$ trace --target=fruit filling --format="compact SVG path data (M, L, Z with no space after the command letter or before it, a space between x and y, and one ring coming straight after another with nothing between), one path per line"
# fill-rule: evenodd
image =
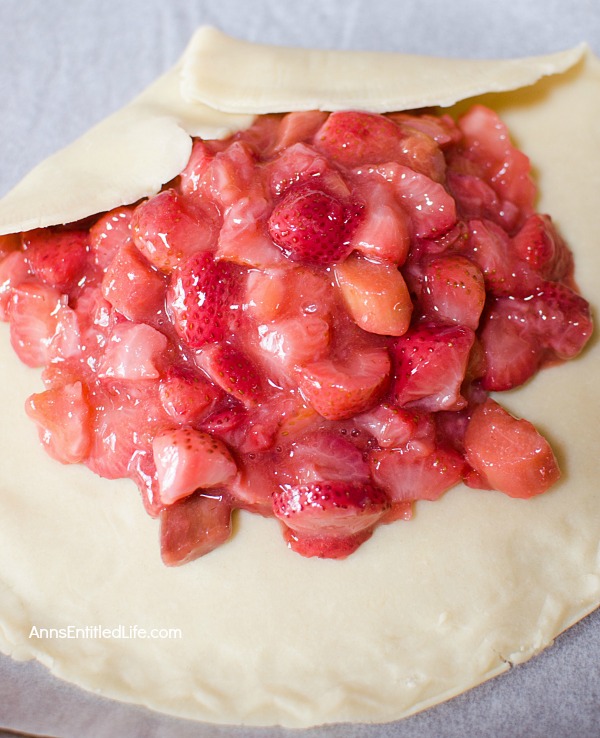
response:
M434 501L457 483L525 498L545 492L561 475L550 446L528 421L511 416L489 393L521 386L543 367L579 355L592 332L591 308L576 289L572 254L549 216L537 213L529 159L512 145L507 129L494 112L478 104L458 120L425 112L378 115L363 112L299 113L258 117L252 127L225 140L195 140L187 168L153 197L74 224L0 237L0 318L9 322L12 346L25 365L43 368L44 389L28 399L26 408L48 453L63 464L82 463L104 478L129 478L138 485L147 513L159 519L162 558L167 565L183 564L209 552L232 536L231 515L239 508L279 520L287 544L301 555L344 559L368 539L378 525L409 519L415 500Z

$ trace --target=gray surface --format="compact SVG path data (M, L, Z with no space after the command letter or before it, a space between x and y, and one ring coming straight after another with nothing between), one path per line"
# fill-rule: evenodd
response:
M543 0L524 2L461 0L316 0L236 2L232 0L93 0L0 0L0 194L4 193L37 162L122 105L177 59L196 26L206 22L248 40L303 46L376 49L471 57L529 55L559 50L586 39L600 55L600 6L596 0ZM175 720L140 709L99 699L52 678L37 664L19 664L0 656L0 728L63 738L141 736L150 738L225 737L388 738L463 738L467 736L502 738L593 738L600 735L600 615L599 611L560 637L554 647L532 661L452 701L400 723L384 726L329 727L307 731L259 730L219 728Z

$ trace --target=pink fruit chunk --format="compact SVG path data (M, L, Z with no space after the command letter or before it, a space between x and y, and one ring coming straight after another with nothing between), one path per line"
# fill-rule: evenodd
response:
M298 111L287 114L282 120L278 130L277 139L274 146L274 151L284 151L290 148L294 144L311 140L327 118L327 113L320 111Z
M342 259L349 253L348 236L348 222L352 215L339 199L321 190L308 186L290 189L275 207L269 219L269 232L272 239L288 259L308 264L327 265Z
M519 231L512 239L512 243L515 253L545 279L555 281L559 281L571 276L573 269L573 257L564 241L554 226L550 217L546 215L534 214L527 218Z
M387 448L404 447L414 435L417 426L418 418L415 412L384 403L383 402L370 410L355 417L357 425L372 434L380 447Z
M47 285L31 281L24 281L13 289L9 310L10 320L10 337L13 348L21 360L30 367L44 366L51 359L51 344L56 335L58 327L58 312L64 304L63 298L57 290Z
M479 166L483 175L501 197L513 203L526 212L532 210L536 189L530 175L530 163L528 157L513 146L507 128L494 111L482 105L475 105L459 119L458 124L464 136L465 156Z
M514 417L492 399L488 399L473 412L465 434L465 453L467 462L488 482L491 487L512 497L527 498L544 492L560 478L560 471L555 457L548 443L528 421Z
M159 394L163 407L170 417L179 422L184 423L196 422L207 413L214 404L220 393L218 389L198 373L186 368L173 366L168 369L165 376L160 380Z
M418 238L434 238L444 233L454 226L457 220L455 203L452 197L441 184L420 173L400 164L390 163L378 167L368 172L369 176L375 174L392 184L395 194L403 208L410 218L414 235Z
M517 227L521 219L521 215L517 206L507 200L502 200L490 185L477 175L466 172L460 172L449 168L446 178L446 185L456 202L457 211L464 220L488 220L511 232Z
M228 263L215 261L211 253L203 251L194 255L179 269L172 274L167 296L167 303L176 331L190 348L197 349L207 344L224 340L236 318L236 309L238 305L233 301L237 283L235 267Z
M568 287L556 282L542 282L534 293L534 297L526 302L535 322L533 330L540 337L542 344L552 351L560 360L567 360L575 357L581 352L591 336L593 328L590 306L586 300Z
M130 224L134 208L129 206L116 208L102 216L90 229L90 252L93 262L104 271L108 268L120 247L130 242L132 234Z
M167 189L139 205L134 211L131 222L134 243L151 264L167 273L171 272L174 268L183 263L198 251L212 251L216 245L216 230L211 216L207 210L201 209L187 201L173 189Z
M477 266L470 260L459 255L442 255L426 262L421 277L422 282L420 299L426 316L432 319L466 326L473 330L477 329L486 298L483 275Z
M281 251L275 247L267 232L267 226L266 221L271 209L270 203L263 196L254 194L250 196L242 197L228 207L224 214L223 223L219 234L217 250L215 256L218 260L230 261L243 266L263 269L280 265L286 261Z
M228 484L237 474L237 466L226 446L220 441L206 433L187 427L163 431L154 438L152 445L154 461L158 480L160 498L163 504L169 505L201 488L204 489L218 487Z
M184 194L189 195L195 192L200 188L208 168L214 157L214 152L208 144L204 141L197 139L193 143L191 155L187 165L180 175L181 187Z
M384 450L375 452L372 457L373 480L379 485L389 494L392 505L409 501L424 500L433 501L460 482L467 467L462 456L452 448L441 446L424 456L413 452L394 450Z
M42 282L62 292L68 292L83 276L87 261L87 256L89 245L89 239L87 231L55 231L43 229L39 229L28 233L24 237L25 254L31 270Z
M372 182L369 187L364 188L360 193L365 202L365 209L362 218L352 236L351 241L352 247L369 258L388 261L400 266L405 262L410 246L410 224L408 216L397 202L390 187L385 183Z
M292 444L286 462L282 461L277 476L281 483L290 486L313 484L325 480L339 482L365 483L369 481L370 473L369 466L360 448L354 442L362 434L357 430L344 436L331 430L318 430L303 435Z
M275 359L283 366L289 369L319 360L326 354L330 341L330 327L328 322L317 316L308 315L287 318L259 326L260 339L259 344L262 351Z
M344 558L371 536L374 525L389 508L389 500L384 492L370 483L351 483L343 481L323 481L310 484L283 488L273 495L273 512L284 524L287 541L291 547L306 556L317 556L331 558Z
M199 366L206 371L210 378L227 393L249 407L256 405L262 397L262 381L258 369L245 353L230 345L225 343L208 346L197 358Z
M76 381L32 395L28 400L26 406L27 415L37 424L41 442L51 456L64 464L73 464L82 462L86 458L91 442L91 410L81 382Z
M381 335L400 336L406 332L410 323L413 306L405 281L398 268L390 264L373 262L357 255L351 255L342 263L336 265L334 271L336 279L346 306L351 316L358 326L368 332Z
M129 323L119 323L113 330L98 369L98 378L115 378L131 380L157 379L160 375L160 368L167 346L167 338L157 330L145 324Z
M120 314L132 321L142 322L155 315L163 307L166 293L166 284L164 276L149 264L130 241L126 241L123 245L118 248L113 259L107 267L102 282L102 291L105 298Z
M15 287L28 279L31 275L27 261L22 251L14 251L7 254L0 262L0 320L9 321L9 309L11 302L13 291Z
M464 326L444 326L431 323L417 325L398 339L393 350L394 364L394 377L392 385L392 395L396 404L426 411L454 410L462 408L466 403L460 392L465 375L470 352L475 338L472 330Z
M309 403L320 415L329 420L338 420L348 418L358 413L366 411L378 401L387 384L390 371L390 360L387 350L374 348L357 354L345 363L337 363L329 359L325 359L307 365L300 370L298 378L300 389Z
M197 492L166 507L160 512L160 543L162 560L168 566L179 566L190 562L209 553L227 541L231 534L231 504L226 495Z

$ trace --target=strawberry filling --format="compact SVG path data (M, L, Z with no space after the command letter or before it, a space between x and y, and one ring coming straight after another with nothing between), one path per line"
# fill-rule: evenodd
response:
M561 475L550 446L529 422L510 416L487 392L517 388L543 367L578 356L592 333L590 306L576 289L572 254L549 216L534 212L535 190L527 157L513 146L503 122L489 109L477 105L456 122L446 115L295 112L284 116L263 116L249 129L219 141L195 141L187 168L153 197L71 226L47 228L0 238L0 318L9 321L12 345L24 364L43 367L44 390L28 399L27 409L48 452L61 463L83 463L102 477L133 479L149 514L160 520L161 554L166 565L180 565L210 552L230 538L232 511L243 509L280 520L287 545L303 556L345 558L371 537L378 524L409 519L415 500L434 500L459 482L523 498L542 493Z

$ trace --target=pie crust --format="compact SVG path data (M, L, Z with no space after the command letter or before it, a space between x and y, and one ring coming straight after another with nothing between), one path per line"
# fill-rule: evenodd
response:
M216 723L299 726L346 721L379 722L395 720L449 698L535 655L564 630L600 604L600 505L597 470L600 347L594 339L578 360L545 370L523 388L502 395L501 404L532 421L551 441L563 469L563 479L552 491L529 500L513 500L501 494L457 487L435 503L419 502L412 521L381 527L355 554L343 561L305 559L282 547L277 521L239 512L231 541L194 563L176 569L163 567L157 543L158 523L146 516L133 483L98 479L82 466L62 466L45 455L22 408L26 396L41 389L39 372L24 368L10 349L7 326L0 326L0 383L2 398L0 489L0 531L4 554L0 561L0 650L18 659L38 658L56 675L105 696L141 704L166 713ZM153 193L186 165L191 135L220 136L248 124L261 106L238 107L244 114L221 113L191 99L190 75L204 57L198 35L183 61L126 109L92 130L87 137L43 163L0 203L0 233L73 220ZM541 192L539 210L550 213L575 252L577 280L585 296L593 296L600 280L600 224L597 218L600 99L600 61L581 48L549 61L519 62L511 82L506 61L498 63L499 84L494 83L494 65L487 66L488 90L511 89L557 71L529 88L480 98L498 111L534 164ZM180 628L183 637L162 640L29 637L33 628ZM456 82L457 93L438 102L482 92L477 63L462 63L456 77L445 77L444 92ZM228 108L221 98L207 97L216 87L198 75L193 97ZM204 30L216 59L236 43ZM357 64L386 63L396 57L356 54ZM250 62L259 64L263 51L245 44L240 46ZM422 58L409 62L427 71L430 61ZM341 74L334 52L329 53L334 74Z

